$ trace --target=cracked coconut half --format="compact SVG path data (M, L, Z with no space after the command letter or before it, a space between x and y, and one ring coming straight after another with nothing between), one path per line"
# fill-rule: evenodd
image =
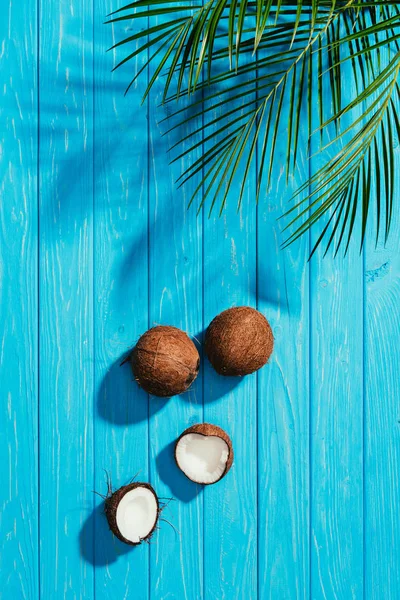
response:
M190 427L184 431L176 442L175 451L175 458L177 465L190 480L197 483L207 485L214 484L223 478L227 473L231 467L233 462L233 449L231 439L225 431L217 426L205 423L201 423Z
M154 490L150 484L135 482L120 488L106 498L105 503L105 513L111 530L118 539L123 542L130 545L137 545L150 539L156 528L160 512L160 506L158 498Z

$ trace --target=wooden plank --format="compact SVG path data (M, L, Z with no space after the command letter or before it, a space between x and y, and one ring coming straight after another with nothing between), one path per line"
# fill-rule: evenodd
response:
M241 378L225 378L214 371L209 362L205 360L204 383L204 421L220 426L231 436L235 455L233 467L226 477L217 484L204 488L204 584L207 599L224 599L255 598L257 592L257 374ZM208 203L205 208L204 233L204 323L205 330L213 318L223 310L235 306L247 305L256 307L256 230L255 171L252 167L244 192L241 209L237 212L236 180L233 185L222 218L218 216L219 206L218 201L211 218L207 219ZM217 114L215 109L208 118L215 118Z
M398 509L400 501L400 488L398 475L400 460L400 437L399 412L400 394L398 385L399 379L400 349L396 342L400 333L400 293L399 218L397 213L394 217L392 233L385 248L381 242L376 250L372 230L366 247L365 296L365 438L364 442L365 482L365 598L376 600L383 598L397 598L400 587L399 558L400 546L400 524L398 518Z
M279 131L276 160L271 179L271 188L267 196L260 199L257 227L258 308L270 320L275 340L274 351L269 364L258 373L258 414L257 425L258 447L258 497L259 535L258 548L259 598L268 599L309 598L309 339L309 272L307 261L309 250L307 235L283 251L280 247L286 234L282 232L284 222L277 219L293 204L289 203L295 190L308 179L307 140L307 127L299 129L297 171L287 185L284 167L286 160L289 108L284 102L281 118L283 125Z
M92 232L93 192L92 101L92 47L93 13L89 4L67 0L57 3L40 2L40 104L40 312L40 598L91 598L93 594L93 567L85 562L84 555L93 543L93 536L80 537L82 528L93 507L93 255Z
M363 593L363 348L363 264L357 241L353 239L349 252L344 256L344 247L334 259L332 250L324 259L325 246L320 247L311 261L310 288L311 305L310 364L311 404L310 412L311 488L311 597L360 599ZM350 65L343 69L342 101L344 106L354 97L355 90L349 83L352 79ZM334 145L311 160L312 172L316 171L339 151L338 145ZM322 142L314 135L312 146L316 149L335 137L337 131L332 127ZM321 221L311 231L311 247L316 243L323 226ZM331 104L331 90L323 89L325 107ZM345 119L340 123L344 130L346 126Z
M257 378L254 374L239 380L220 377L206 362L204 378L205 391L204 420L224 428L232 438L235 455L234 465L228 475L220 482L204 490L205 515L204 520L204 552L205 586L207 598L218 599L255 597L257 586ZM247 190L241 214L237 215L235 206L232 202L222 219L214 217L207 222L205 230L205 281L204 296L206 325L222 310L232 306L255 305L256 280L255 257L255 210L254 197L249 186Z
M365 541L364 572L364 596L371 600L398 597L400 586L399 556L400 546L400 526L398 516L398 508L400 500L400 488L398 475L400 460L400 420L399 416L400 394L399 389L400 367L400 351L397 341L400 330L400 268L399 239L400 217L397 209L399 181L397 175L394 182L394 207L391 234L385 244L383 224L387 213L382 208L381 221L381 238L376 246L377 211L375 203L371 204L366 244L364 248L365 273L364 288L365 319L364 324L364 363L365 383L364 406L364 537ZM384 46L380 55L380 70L393 58ZM400 141L394 128L393 145L396 165L399 159ZM378 140L382 162L384 158L382 140ZM398 98L395 92L393 98L398 111ZM377 193L373 181L372 198Z
M205 515L204 522L204 550L205 586L207 597L214 599L255 597L257 586L257 376L253 374L242 379L224 378L216 374L210 365L206 362L204 378L205 391L204 420L224 428L232 438L235 455L234 467L221 482L204 490ZM233 200L222 218L214 217L206 222L204 259L205 285L204 290L205 326L222 310L234 306L256 304L255 231L255 209L253 188L249 185L246 191L241 214L237 215Z
M38 261L37 246L37 159L38 146L37 125L37 0L28 0L23 11L11 0L0 5L1 69L2 90L0 108L0 182L1 210L0 235L0 408L0 471L2 475L0 498L0 595L5 598L38 599L38 418L38 322L37 317L38 297L37 274Z
M365 376L364 419L364 474L365 563L364 567L365 583L365 599L398 598L400 587L399 555L400 551L400 526L398 515L400 500L399 468L400 462L400 417L399 413L400 399L399 383L400 375L400 349L397 342L400 332L400 265L399 242L400 219L397 207L399 180L397 175L394 182L395 196L391 233L385 245L383 227L380 242L375 247L377 214L376 207L371 203L369 230L364 250L365 270L364 290L365 318L364 366ZM398 136L394 135L394 148L396 164L399 158L400 148ZM388 53L384 50L381 54L382 65L388 60ZM384 211L380 218L382 224L385 217Z
M311 488L312 492L311 511L311 539L312 597L347 597L356 599L362 597L363 581L363 454L362 450L363 430L363 371L362 366L363 344L362 276L364 264L354 243L347 257L322 258L322 250L316 254L311 267L312 292L311 315L311 454ZM317 235L315 231L312 238L315 243Z
M156 125L165 114L162 109L157 108L161 103L164 78L160 78L149 98L149 207L150 213L149 228L150 326L157 324L166 324L180 327L192 337L198 337L203 328L202 315L202 223L194 210L187 210L191 186L178 190L175 181L190 162L186 157L169 167L167 151L178 138L187 134L190 130L184 127L174 134L161 137L168 127L167 123ZM175 439L190 425L202 421L202 386L200 376L189 391L166 402L154 397L150 397L150 465L151 481L160 496L175 499L162 514L177 529L177 533L164 521L151 549L151 571L150 598L178 598L182 600L196 600L203 597L203 520L201 488L188 480L176 467L173 456ZM155 67L151 66L149 74L149 79ZM192 155L190 161L196 160L196 155Z
M147 233L148 211L147 166L147 131L146 108L140 108L140 101L146 85L146 72L143 73L137 86L124 98L124 92L132 72L132 65L126 70L119 70L110 75L111 68L123 57L104 51L125 36L129 22L106 27L97 19L94 33L95 63L95 119L94 123L95 213L94 263L95 269L95 454L96 460L95 489L104 494L106 490L104 468L109 472L114 487L120 487L137 474L138 481L148 481L148 397L135 383L128 364L119 367L125 355L148 326L148 246ZM88 557L90 562L95 565L95 595L97 599L148 598L149 582L149 547L146 543L134 549L119 542L110 532L103 512L104 504L97 496L95 513L87 520L87 527L94 526L95 537L94 554ZM106 15L116 8L115 2L110 0L96 0L95 15ZM134 67L139 69L144 61L142 57Z

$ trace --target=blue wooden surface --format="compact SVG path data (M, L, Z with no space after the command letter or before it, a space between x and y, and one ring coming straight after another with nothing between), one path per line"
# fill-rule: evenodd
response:
M363 598L363 356L363 259L356 238L345 258L342 253L332 260L323 259L324 248L320 248L310 266L310 527L311 576L310 594L312 598ZM312 162L314 169L333 157L334 145ZM342 86L343 102L348 104L355 91L344 80ZM325 142L335 137L335 127L325 132ZM312 232L310 238L312 245L318 240L318 232ZM313 150L319 142L318 136L313 142ZM325 100L329 103L329 95L325 91Z
M316 232L282 252L278 217L298 182L308 174L308 163L300 152L298 177L286 189L281 167L276 164L270 201L254 206L254 173L250 175L240 215L231 203L222 218L199 217L185 209L191 189L177 190L174 181L186 162L168 166L165 151L171 142L156 123L161 88L156 86L144 107L139 107L148 72L125 99L122 92L131 69L109 74L116 57L104 50L126 30L127 24L103 27L104 16L116 7L114 0L44 2L27 0L22 8L7 0L0 5L1 48L0 155L1 208L0 231L0 532L0 596L3 600L77 598L158 600L351 599L383 600L400 598L400 425L400 297L399 212L395 216L392 234L386 246L376 246L371 232L361 257L355 244L346 258L322 258L321 251L307 264L309 244L316 240ZM258 307L271 322L277 344L269 365L255 375L237 381L218 377L204 359L199 379L188 393L167 402L149 397L135 386L128 368L120 368L118 363L140 334L155 323L178 325L201 342L206 325L221 310L241 303ZM116 541L107 529L101 498L92 493L106 490L104 469L110 473L115 487L136 476L152 483L161 497L174 497L163 515L176 529L163 521L152 545L131 549ZM202 489L187 481L173 464L172 444L184 427L202 420L214 422L232 434L236 458L231 472L220 484Z

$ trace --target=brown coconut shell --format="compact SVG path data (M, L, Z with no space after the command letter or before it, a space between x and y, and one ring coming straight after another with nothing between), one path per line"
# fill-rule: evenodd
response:
M176 452L178 444L182 437L192 433L199 434L205 436L214 436L223 439L227 444L229 451L228 459L225 466L225 470L218 481L219 481L228 473L232 466L234 458L233 444L228 434L221 427L207 423L199 423L201 424L196 424L188 428L180 435L175 444L174 456L177 467L181 470L177 459ZM187 478L195 483L199 483L189 477L182 471ZM212 485L217 482L211 482L209 483L204 483L201 485Z
M141 482L134 482L124 486L123 486L117 490L105 499L105 512L110 529L117 538L126 544L134 546L139 545L142 541L149 540L152 536L156 528L160 512L161 512L159 501L155 491L150 484ZM118 527L116 518L118 505L126 493L127 493L139 487L143 487L146 488L152 492L156 500L157 506L157 516L153 528L145 538L139 542L133 542L124 537L121 533Z
M200 357L196 347L186 333L176 327L168 326L155 326L141 336L129 357L133 373L138 384L148 393L160 397L170 397L186 391L195 379L199 371Z
M258 311L250 307L243 306L229 309L222 312L214 318L207 330L205 338L205 352L211 364L219 374L227 376L243 376L254 372L266 364L273 350L274 340L272 330L266 318Z

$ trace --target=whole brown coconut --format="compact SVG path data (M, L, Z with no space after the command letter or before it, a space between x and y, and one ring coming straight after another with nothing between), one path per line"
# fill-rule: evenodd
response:
M147 393L160 397L170 397L181 393L187 390L198 374L200 362L199 354L193 342L182 330L171 326L155 326L142 335L131 353L129 358L136 381Z
M243 306L229 309L224 311L214 318L207 330L205 338L205 351L213 367L219 374L227 376L241 376L249 374L259 369L266 364L272 352L274 340L271 328L265 317L255 309Z

